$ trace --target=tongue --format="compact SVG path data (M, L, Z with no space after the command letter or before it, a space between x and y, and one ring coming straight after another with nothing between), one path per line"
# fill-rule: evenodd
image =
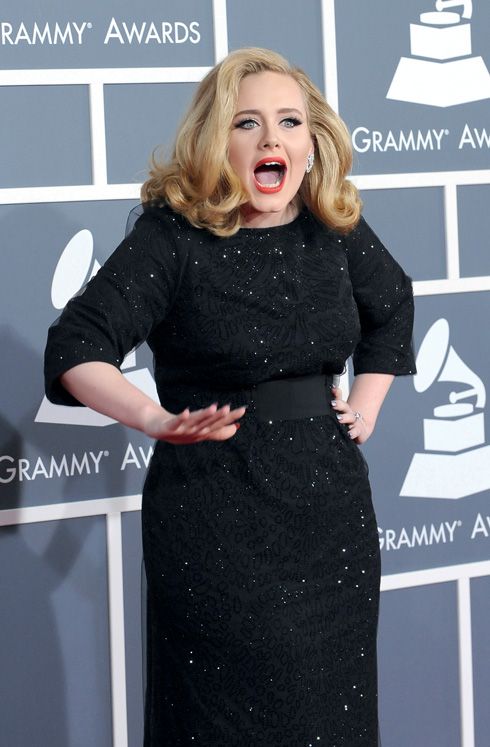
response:
M279 166L275 165L274 166L262 165L255 170L255 176L257 180L260 184L268 185L272 185L276 184L279 180L282 174L282 170Z

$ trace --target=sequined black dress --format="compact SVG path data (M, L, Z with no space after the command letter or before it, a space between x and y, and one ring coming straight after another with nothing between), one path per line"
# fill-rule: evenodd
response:
M164 207L147 211L82 295L71 302L58 324L51 328L46 359L48 394L54 401L77 404L55 381L59 373L82 361L101 360L117 365L136 344L147 339L155 358L155 376L162 403L170 411L202 407L214 402L250 405L236 436L226 442L181 446L158 442L145 484L142 521L148 588L148 672L145 747L188 745L199 747L335 747L374 747L377 743L376 645L379 575L378 535L364 458L332 411L318 417L259 423L253 391L259 381L340 372L353 352L356 373L375 372L405 374L414 370L411 348L412 304L410 282L363 220L347 238L338 236L304 211L289 225L265 229L245 229L226 240L190 226L185 219Z

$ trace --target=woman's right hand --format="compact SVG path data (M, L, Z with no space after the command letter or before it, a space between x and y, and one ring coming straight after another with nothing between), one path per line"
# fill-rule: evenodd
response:
M245 414L247 407L242 407L232 410L229 404L219 408L217 404L213 404L206 408L192 412L187 408L178 415L171 415L161 407L157 413L152 409L145 421L142 429L149 437L175 444L188 444L211 440L219 441L228 439L234 436L240 426L237 420Z
M87 406L130 427L140 430L152 438L176 444L188 444L208 440L225 440L232 437L240 427L236 421L244 415L246 406L231 410L230 405L219 407L216 403L205 408L191 412L188 408L176 415L170 413L127 380L115 366L104 362L91 361L76 365L60 376L61 383L74 397Z

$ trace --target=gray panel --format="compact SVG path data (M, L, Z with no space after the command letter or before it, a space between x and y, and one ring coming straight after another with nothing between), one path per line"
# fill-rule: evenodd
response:
M0 687L0 716L2 744L35 747L59 747L89 745L105 747L112 742L107 595L107 569L104 519L91 518L44 523L1 529L0 562L3 571L0 575L1 597L4 602L0 607L1 648Z
M321 0L311 0L307 3L286 3L282 0L249 0L245 3L241 0L228 0L227 7L228 12L229 46L230 50L248 46L256 46L274 50L285 56L292 63L302 68L322 91L324 90L322 33L321 28Z
M490 547L489 532L485 532L479 517L486 521L490 488L457 498L399 495L415 454L431 455L448 457L448 465L441 468L436 462L431 469L436 482L446 482L446 473L451 474L453 484L463 488L476 476L489 486L488 455L490 432L486 403L483 409L476 406L473 414L480 414L484 424L483 442L451 453L443 449L437 452L427 447L424 437L424 420L435 420L434 408L449 404L450 392L469 393L460 403L475 403L476 399L471 393L473 375L480 380L479 389L490 390L490 335L488 324L489 293L482 292L418 298L416 303L415 348L417 353L427 332L438 319L446 319L449 326L449 343L442 351L441 366L433 370L434 381L423 391L416 391L411 377L396 380L383 407L373 436L362 448L370 465L371 482L382 541L383 572L389 574L483 560L488 560ZM460 456L474 458L474 467L470 470L460 467ZM449 418L457 430L467 424L458 417ZM448 361L451 346L464 365L458 364L454 356ZM445 434L449 419L439 418ZM427 377L427 366L419 363L418 367ZM452 380L443 382L442 371Z
M9 10L0 33L0 49L2 53L2 67L7 69L125 67L195 66L212 65L214 61L213 47L212 2L208 0L149 0L140 5L128 0L120 0L116 3L104 3L86 0L76 14L67 11L66 3L56 0L52 0L40 15L30 0L19 0Z
M420 189L364 190L361 196L365 204L364 216L392 254L414 281L446 278L447 273L445 251L443 191L437 188L418 188Z
M382 593L379 632L379 695L381 740L386 747L411 747L415 745L435 747L460 747L459 687L456 594L456 585L449 583Z
M89 184L92 180L88 99L88 89L85 85L72 86L42 86L0 87L0 158L2 165L0 172L0 188Z
M9 247L10 260L1 276L0 304L2 313L0 372L4 385L0 426L0 486L3 508L140 493L147 457L152 441L141 434L118 425L100 427L76 425L72 423L56 424L42 419L34 422L43 398L43 353L48 327L60 313L51 303L51 287L58 261L68 243L80 230L90 230L94 241L92 261L103 262L123 237L128 213L135 203L131 201L5 206L0 208L1 226L0 244ZM152 368L151 355L144 345L136 354L136 369ZM130 445L135 451L125 460ZM81 467L80 473L74 458Z
M490 162L488 117L490 89L483 100L441 106L386 99L401 57L418 62L423 58L411 54L410 24L420 25L420 14L434 9L434 3L418 0L408 3L363 2L359 0L343 0L336 3L336 14L340 112L354 134L358 155L356 162L356 173L396 173L488 168ZM472 38L472 59L483 57L481 64L486 87L490 82L490 77L486 78L490 64L490 46L486 32L490 24L490 4L481 2L473 4L473 16L470 23ZM435 101L441 89L452 93L456 88L459 71L448 72L445 85L425 85L430 76L425 75L417 86L417 92L425 91L431 103ZM472 74L460 73L462 94L472 79ZM400 133L408 140L411 132L414 139L414 146L405 147ZM442 64L425 58L424 63ZM483 141L479 145L475 127ZM432 52L430 44L426 52L428 58ZM461 57L464 63L471 56Z
M460 257L460 271L462 277L490 275L490 253L489 248L490 226L490 212L488 208L490 204L490 185L462 186L458 190Z
M473 660L473 677L475 704L475 747L486 747L490 730L490 712L488 706L488 695L490 691L490 639L488 633L488 613L490 594L490 577L471 580L472 638L474 655Z
M142 617L145 613L145 598L142 594L141 585L142 563L141 518L140 512L129 512L122 515L123 545L124 598L125 616L125 634L127 677L128 739L130 747L141 746L143 730L143 703L144 693L143 670L143 650Z
M145 181L148 161L154 148L161 145L166 146L165 153L169 153L174 137L175 130L189 103L196 86L194 83L170 83L166 84L113 85L105 87L108 176L109 183L124 183Z

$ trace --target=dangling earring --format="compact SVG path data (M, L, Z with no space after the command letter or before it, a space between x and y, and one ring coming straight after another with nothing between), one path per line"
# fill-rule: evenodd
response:
M310 173L313 167L314 161L314 153L310 153L308 156L307 160L306 173Z

